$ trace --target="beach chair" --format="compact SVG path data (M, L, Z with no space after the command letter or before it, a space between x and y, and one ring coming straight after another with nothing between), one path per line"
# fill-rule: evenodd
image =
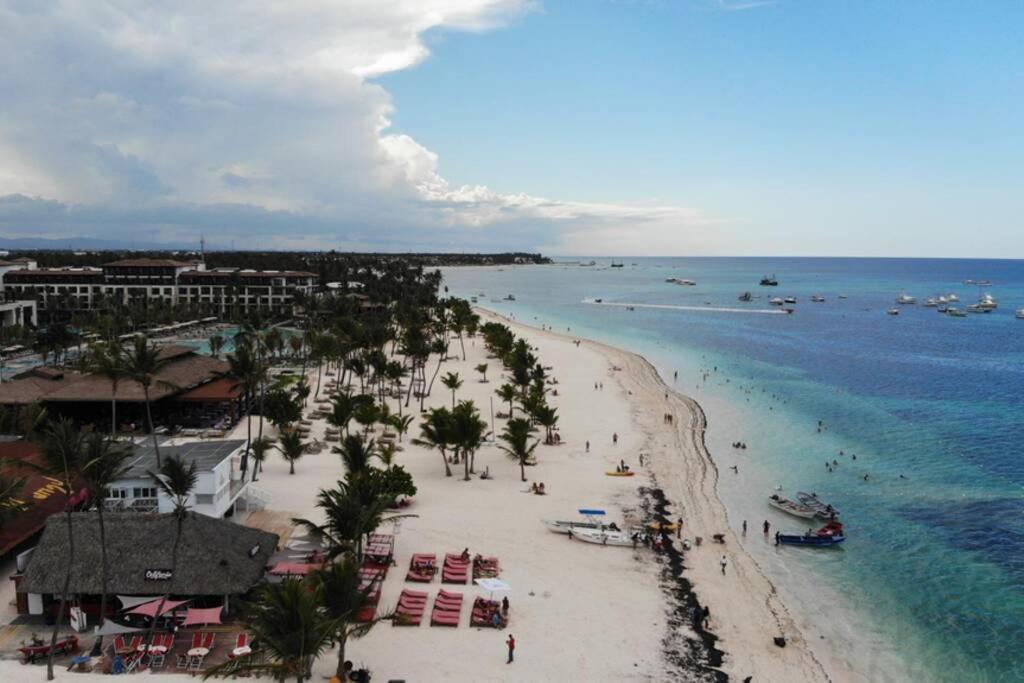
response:
M462 601L464 596L460 593L451 593L442 589L435 600L434 607L431 617L431 626L444 626L457 627L460 619Z
M499 561L497 557L490 557L486 558L478 556L473 560L473 579L484 578L496 578L500 573Z
M114 652L119 654L127 651L128 646L123 635L117 635L114 639L114 645L113 643Z
M436 559L436 554L414 554L410 561L410 567L406 577L407 581L430 583L437 572Z
M196 632L192 634L190 649L194 649L202 647L202 642L203 632Z
M237 633L234 650L245 647L249 647L249 638L248 634L244 632Z
M446 555L442 571L442 583L457 583L464 584L468 581L469 573L469 562L462 559L461 555L456 555L450 553Z
M399 598L399 603L394 611L394 615L392 619L392 624L396 626L417 626L421 623L422 617L427 605L428 599L428 594L423 592L403 590Z
M202 632L202 643L200 646L212 651L214 647L215 643L215 632Z

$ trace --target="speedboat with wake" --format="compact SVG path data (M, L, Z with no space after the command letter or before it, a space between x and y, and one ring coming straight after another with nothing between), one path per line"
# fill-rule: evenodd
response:
M806 519L812 519L817 515L816 511L810 507L801 503L787 499L777 494L772 494L768 499L768 504L773 507L794 516Z
M822 527L815 532L810 530L806 533L801 535L781 534L776 534L776 544L798 545L805 546L826 547L836 545L845 541L845 537L842 524L836 521L832 521Z

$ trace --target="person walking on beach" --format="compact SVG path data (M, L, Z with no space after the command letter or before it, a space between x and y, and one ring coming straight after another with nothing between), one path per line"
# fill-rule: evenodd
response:
M766 537L769 535L770 529L770 524L768 520L765 520L763 524L763 532Z
M723 553L720 560L720 564L722 575L726 574L727 559L725 555Z
M514 658L515 645L515 641L514 637L511 632L506 642L508 649L508 656L507 663L509 664L513 662Z
M617 445L618 439L618 435L616 431L614 434L613 432L613 445Z
M743 519L742 530L742 534L745 536L747 532L747 521Z
M677 521L677 539L681 538L681 532L683 524L683 520L680 516Z

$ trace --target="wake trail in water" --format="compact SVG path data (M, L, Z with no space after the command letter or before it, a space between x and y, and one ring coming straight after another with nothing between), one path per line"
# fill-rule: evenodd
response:
M789 313L786 309L750 309L723 307L658 304L625 303L621 302L605 302L592 299L584 299L582 303L594 305L614 307L640 308L673 310L728 313L785 315Z

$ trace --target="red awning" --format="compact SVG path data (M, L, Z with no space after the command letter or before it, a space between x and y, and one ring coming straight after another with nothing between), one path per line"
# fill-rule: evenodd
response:
M214 608L189 608L182 626L209 624L221 624L222 605Z
M242 389L238 380L227 378L219 378L203 384L185 392L174 399L181 402L226 402L238 399L242 393Z
M295 575L304 576L321 567L322 565L318 564L283 562L279 562L269 570L270 574L278 576Z
M137 614L150 617L154 616L160 607L161 599L158 599L151 602L145 603L134 608L128 611L129 614ZM158 616L164 615L185 604L190 600L165 600L163 604L163 608Z

